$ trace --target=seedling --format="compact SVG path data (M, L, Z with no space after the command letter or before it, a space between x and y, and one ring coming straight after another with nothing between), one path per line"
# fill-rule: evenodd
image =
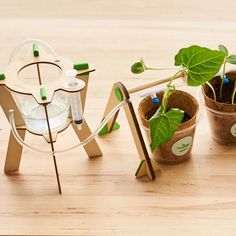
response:
M198 86L207 83L211 88L212 86L208 81L212 79L218 72L223 64L224 63L235 60L236 64L236 56L232 55L228 57L224 46L224 50L220 46L219 50L212 50L207 48L194 45L187 48L181 48L175 57L175 68L179 71L171 77L172 78L167 85L165 90L163 96L162 102L155 114L149 119L149 125L151 142L150 146L152 151L156 150L160 145L165 143L171 139L174 133L183 120L184 115L184 111L177 108L172 108L168 110L168 102L171 95L175 90L175 86L172 84L173 80L178 78L177 74L181 73L186 74L187 81L186 81L189 86ZM143 72L147 70L154 70L173 69L171 68L155 68L146 66L143 59L138 62L136 62L132 65L131 70L133 73L138 74Z
M236 64L236 55L229 55L228 49L223 45L219 45L218 47L220 51L224 52L225 54L225 55L223 63L223 71L221 79L220 94L220 102L222 99L222 93L224 84L228 84L229 83L229 79L227 78L225 74L226 74L226 64L228 63L232 64ZM234 100L236 91L236 79L234 82L234 88L232 93L231 102L233 104L234 104ZM212 91L214 95L214 99L216 102L216 94L214 88Z

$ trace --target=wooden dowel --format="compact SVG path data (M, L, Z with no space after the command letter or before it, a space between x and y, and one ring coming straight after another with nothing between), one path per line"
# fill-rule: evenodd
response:
M148 88L164 83L169 82L171 80L177 79L183 77L184 77L184 72L182 71L180 71L175 74L175 75L165 78L153 81L149 83L135 87L136 88L132 88L128 90L129 94L131 94Z
M51 129L50 125L48 112L47 107L45 104L44 109L45 107L45 112L46 118L48 129L50 141L51 149L53 153L54 151L54 147L53 142ZM53 156L54 166L56 174L57 181L59 193L59 194L63 193L61 191L61 186L59 176L57 165L56 158L54 154L51 156Z

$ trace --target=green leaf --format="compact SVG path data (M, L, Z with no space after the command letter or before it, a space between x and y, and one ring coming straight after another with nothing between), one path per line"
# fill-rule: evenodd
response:
M227 58L227 62L231 63L232 64L236 64L236 55L231 55Z
M188 85L193 86L198 86L208 81L214 77L220 69L224 61L225 55L225 53L221 51L217 50L213 50L195 45L185 48L181 49L175 57L175 65L178 66L182 65L187 71L187 81Z
M179 109L172 108L166 113L162 114L159 116L150 120L149 121L149 125L151 142L150 146L152 151L153 151L158 148L160 144L163 144L170 140L181 122L184 116L184 112L183 111Z
M227 57L228 55L228 49L223 45L218 45L218 49L223 52L224 52Z
M131 67L131 71L135 74L138 74L144 72L146 68L145 64L143 60L144 59L140 59L140 60L139 62L135 62Z

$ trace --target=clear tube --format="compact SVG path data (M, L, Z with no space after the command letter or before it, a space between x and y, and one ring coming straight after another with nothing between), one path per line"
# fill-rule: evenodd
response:
M60 150L56 150L53 152L50 150L45 150L39 149L28 144L23 140L22 140L17 131L14 120L14 110L9 110L9 120L12 131L13 134L15 138L21 145L31 149L32 150L43 153L50 154L63 153L74 149L80 146L83 146L87 144L92 141L99 132L107 123L117 111L121 109L126 103L126 101L122 101L122 102L112 109L112 111L104 118L100 124L91 134L91 135L81 142L71 147ZM184 130L185 131L193 129L201 120L203 116L203 109L200 107L198 116L196 122L196 123ZM133 96L131 100L133 100L140 99L140 95L135 95L137 96ZM178 133L181 133L182 131L178 131Z
M126 104L126 101L123 101L120 103L114 108L112 110L102 121L99 126L95 129L95 131L91 133L91 135L84 140L78 144L68 148L61 150L57 150L53 152L48 150L43 150L32 146L28 144L23 140L22 140L17 131L14 120L14 110L9 110L9 120L12 131L13 134L15 138L21 145L37 152L39 152L53 155L54 154L59 153L63 153L71 150L76 148L80 146L83 146L87 144L92 141L99 132L107 123L111 118L120 108Z

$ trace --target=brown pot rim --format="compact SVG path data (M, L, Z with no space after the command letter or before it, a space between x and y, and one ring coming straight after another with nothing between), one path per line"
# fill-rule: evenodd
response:
M204 96L205 97L212 102L218 105L223 105L227 107L236 106L236 104L231 104L219 102L214 100L208 96L206 94L204 91L203 84L201 87L201 91Z
M236 104L232 104L224 103L216 101L208 96L207 95L204 90L204 85L201 85L200 90L201 94L202 92L203 97L202 97L199 92L199 99L202 105L207 109L212 112L217 114L228 115L232 115L236 114L236 108ZM214 107L211 107L208 105L206 103L203 99L205 99L209 101L210 103L214 104ZM224 111L223 109L229 110L230 109L234 109L235 111ZM213 79L216 78L215 76Z
M193 100L196 107L196 111L194 115L194 116L191 117L191 119L183 123L181 123L175 132L175 134L181 133L189 130L194 128L198 124L200 117L197 117L199 112L199 104L196 98L187 92L186 92L182 90L175 90L175 92L179 92L183 94L183 93L190 97ZM149 127L144 125L142 122L140 122L142 126L144 129L149 130ZM146 97L147 98L143 98L139 104L144 100L148 98ZM190 126L188 125L192 123L194 122L194 124ZM143 117L146 121L148 120ZM176 108L178 108L177 106Z

